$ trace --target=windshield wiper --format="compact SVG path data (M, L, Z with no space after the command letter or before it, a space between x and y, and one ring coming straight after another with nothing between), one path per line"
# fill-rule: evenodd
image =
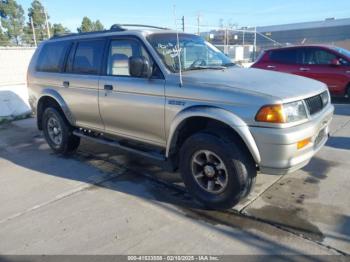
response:
M222 70L227 68L224 66L196 66L194 67L193 67L186 69L186 71L199 70L211 69L216 70Z
M237 66L236 65L235 63L225 63L227 64L223 64L222 66L227 67Z

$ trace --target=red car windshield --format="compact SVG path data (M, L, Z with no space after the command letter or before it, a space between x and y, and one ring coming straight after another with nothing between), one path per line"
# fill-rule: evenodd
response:
M333 50L334 50L345 56L349 59L350 59L350 51L343 48L338 47L334 47Z

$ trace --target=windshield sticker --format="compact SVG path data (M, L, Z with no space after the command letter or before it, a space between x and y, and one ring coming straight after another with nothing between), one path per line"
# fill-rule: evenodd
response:
M162 53L165 57L167 55L171 57L172 58L178 57L181 54L182 48L179 48L175 45L171 43L169 43L165 45L159 43L158 46L159 50L160 48Z

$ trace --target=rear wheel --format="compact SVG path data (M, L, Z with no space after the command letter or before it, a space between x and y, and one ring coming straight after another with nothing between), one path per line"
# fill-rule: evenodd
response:
M185 185L192 195L206 206L213 209L224 209L232 207L249 194L253 187L257 173L255 164L240 143L236 143L225 138L220 137L214 134L202 132L194 135L187 139L181 149L180 156L180 169Z
M47 142L52 149L55 153L64 154L69 154L75 152L78 147L80 143L80 138L72 134L72 128L67 121L63 118L61 114L57 109L49 107L44 111L42 121L42 125L45 138Z

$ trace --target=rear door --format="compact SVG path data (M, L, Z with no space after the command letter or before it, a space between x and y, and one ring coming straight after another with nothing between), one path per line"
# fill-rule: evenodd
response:
M104 76L101 77L99 85L99 102L101 115L105 126L106 132L120 136L129 138L144 142L162 146L166 145L165 138L164 122L165 112L165 80L158 67L140 40L133 37L124 37L120 38L113 38L109 40L108 48L106 54ZM149 59L153 66L154 72L152 78L140 78L132 77L129 73L129 58L132 56L143 56Z
M289 48L285 49L280 49L272 50L268 51L267 56L268 56L266 61L264 64L264 69L282 72L289 73L295 73L297 69L298 65L297 66L298 60L298 53L297 49Z
M104 128L99 112L98 101L98 86L100 75L105 44L105 39L89 39L75 42L73 47L69 55L64 74L62 76L62 96L68 105L76 120L77 126L89 128L97 130L103 130Z
M349 82L349 78L347 74L346 75L347 67L344 63L338 66L332 65L332 60L340 60L340 57L335 53L323 48L315 47L311 47L309 48L304 48L302 54L302 64L300 65L298 74L302 76L308 77L326 83L332 94L339 94L343 93L345 88Z

